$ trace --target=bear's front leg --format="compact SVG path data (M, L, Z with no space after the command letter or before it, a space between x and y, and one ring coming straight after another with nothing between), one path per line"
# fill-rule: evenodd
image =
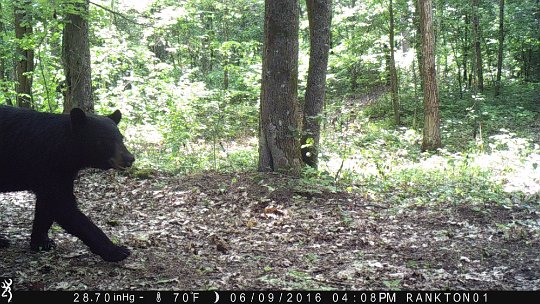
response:
M50 209L55 221L69 233L77 237L81 240L89 247L92 252L101 256L104 260L112 262L120 261L126 258L130 255L130 251L126 247L114 245L110 239L86 216L78 209L75 197L72 193L62 192L57 192L52 199L54 205Z
M47 202L46 197L39 194L35 195L37 197L35 210L35 214L32 231L30 244L31 250L35 251L39 251L43 250L47 251L55 247L54 241L48 237L48 233L51 226L53 222L53 217L51 213L50 207L47 206Z

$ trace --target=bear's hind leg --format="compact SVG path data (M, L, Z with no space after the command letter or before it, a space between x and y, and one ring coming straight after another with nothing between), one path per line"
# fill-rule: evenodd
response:
M51 226L53 222L53 218L49 211L51 207L47 201L38 193L37 196L36 205L30 244L31 250L36 251L46 251L50 250L55 247L54 241L48 237L48 233Z
M6 237L1 234L0 235L0 248L5 248L9 246L9 241Z
M67 232L77 237L87 245L93 253L100 255L105 261L115 262L120 261L126 258L130 255L130 251L126 247L114 245L106 235L93 223L74 205L63 206L62 211L58 213L55 219Z
M93 253L100 255L105 261L116 262L123 260L129 256L130 252L127 248L113 244L111 240L86 216L78 209L74 195L72 193L59 191L53 198L55 200L54 204L54 208L49 208L54 215L54 220L69 233L77 237L87 245Z

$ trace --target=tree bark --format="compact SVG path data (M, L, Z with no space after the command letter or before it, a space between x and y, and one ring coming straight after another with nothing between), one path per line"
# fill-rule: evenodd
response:
M260 110L259 161L258 170L263 171L276 171L295 175L300 173L301 167L300 141L301 121L301 115L297 97L299 32L299 6L297 0L265 0L265 16L262 77Z
M389 40L390 48L390 77L391 95L392 103L394 114L394 121L397 127L400 125L400 105L398 95L398 81L395 60L395 54L394 29L394 22L393 1L389 0L390 26Z
M413 22L416 28L417 32L415 43L416 58L418 63L418 68L420 79L420 87L422 91L424 87L424 78L423 74L424 70L423 66L422 49L422 38L423 36L422 31L422 27L420 19L420 14L419 1L421 0L415 0L415 11L413 19Z
M72 108L76 107L80 108L86 112L94 112L94 104L92 96L90 49L88 34L88 10L89 0L82 2L75 2L72 4L78 7L78 13L71 13L66 16L67 21L64 26L63 35L63 61L66 80L66 91L64 97L64 113L69 113Z
M318 158L320 142L321 120L321 116L324 103L326 88L326 75L330 45L330 33L332 14L332 0L306 0L310 34L310 54L308 74L303 117L303 135L301 141L302 148L301 150L304 163L314 168L318 168Z
M463 98L463 88L462 84L463 82L461 76L462 78L462 71L461 73L462 63L459 62L457 58L459 58L457 54L457 45L458 43L456 41L455 46L452 42L451 45L451 46L454 57L456 61L456 65L457 69L456 73L456 77L458 84L458 89L460 98ZM464 59L465 58L461 59L464 60Z
M437 83L435 63L435 41L433 25L432 8L432 4L431 0L419 0L419 12L422 31L422 49L423 71L422 76L424 79L424 126L422 147L422 151L431 150L435 150L441 147L440 128L439 97Z
M469 39L470 33L469 34L470 28L470 18L467 12L465 14L465 25L463 41L463 80L465 84L465 86L468 90L470 88L472 84L472 80L469 73L468 69L468 65L470 48L470 37Z
M480 38L480 28L478 11L479 5L479 0L472 0L473 16L472 25L473 23L473 42L474 46L476 71L476 86L479 92L483 92L484 87L483 72L483 65Z
M497 68L496 83L495 92L495 96L499 96L501 87L501 77L503 60L504 42L504 0L500 0L499 3L499 38L498 53Z
M229 88L229 71L231 60L231 56L229 52L226 52L223 59L222 58L223 64L223 88L226 92ZM228 34L229 30L229 25L227 21L227 17L228 11L224 9L223 16L222 30L223 34L223 41L226 42L229 40ZM227 3L223 2L222 4L226 7Z
M12 105L12 102L7 93L8 93L7 84L6 86L6 81L8 81L8 77L6 77L6 73L7 71L4 58L0 58L0 88L4 97L5 100L8 105ZM0 34L4 35L5 29L5 27L4 22L1 17L0 20ZM0 3L0 13L2 10L2 3Z
M414 91L414 108L413 117L412 128L416 130L417 117L417 113L419 97L418 92L418 81L416 63L415 65L416 59L413 59L411 68L412 70L413 83Z
M5 66L3 58L0 58L0 89L3 96L6 100L6 102L10 102L6 95L5 84L6 79L5 78ZM1 22L0 25L1 27ZM0 30L1 32L1 28Z
M16 102L19 107L32 108L32 84L33 78L32 74L34 70L34 51L31 47L24 46L23 40L29 35L32 35L31 16L25 9L29 4L25 1L18 2L16 1L14 5L14 23L15 33L17 40L16 76L17 80L16 85L16 91L17 95Z

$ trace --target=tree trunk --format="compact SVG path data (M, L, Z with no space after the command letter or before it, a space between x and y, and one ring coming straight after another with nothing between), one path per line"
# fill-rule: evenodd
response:
M307 10L309 23L310 37L310 54L308 74L303 117L303 134L301 142L302 148L302 158L305 163L312 167L317 168L318 164L319 142L320 144L321 116L324 102L326 87L326 75L330 45L330 33L332 13L332 0L307 0Z
M66 90L64 98L64 113L68 113L71 109L76 107L80 108L86 112L94 112L94 104L92 95L90 48L88 37L88 8L89 2L86 0L83 2L76 2L72 3L78 8L78 13L71 13L67 15L63 33L63 61L66 80Z
M22 42L28 35L32 35L31 16L24 8L29 4L25 1L20 2L15 2L14 9L14 21L15 34L17 39L16 77L17 79L16 87L17 97L17 104L19 107L32 108L32 82L33 78L32 74L34 70L34 50L28 47L21 47L26 44Z
M423 74L424 70L423 66L422 49L422 27L420 19L420 11L419 7L420 3L418 2L421 0L415 0L415 11L413 21L417 31L417 36L416 34L417 39L415 39L415 48L418 65L418 69L420 78L420 87L422 91L424 87L424 78Z
M5 87L5 80L6 82L5 75L5 68L4 59L2 58L0 58L0 89L3 96L7 99ZM0 28L1 26L1 20L0 22ZM0 31L1 33L1 28Z
M470 38L469 40L470 32L469 34L470 28L470 18L467 12L465 14L465 25L463 41L463 79L466 89L469 89L471 86L471 79L469 76L469 72L467 68L468 63L469 59L470 43Z
M301 160L300 147L301 115L297 97L299 32L299 9L297 0L265 0L265 16L262 77L260 112L259 157L258 170L263 171L276 171L297 175L301 169Z
M456 62L457 70L456 74L456 78L458 82L458 89L460 98L463 98L463 94L462 79L462 73L461 71L462 63L459 62L457 58L458 58L457 52L456 47L457 49L457 43L456 41L455 45L451 43L451 46L454 57Z
M422 52L423 68L424 86L423 90L424 94L424 125L422 151L431 150L435 150L441 147L440 126L439 100L435 64L435 41L433 25L432 10L432 4L431 0L419 0L419 8L420 22L422 30Z
M500 0L499 3L499 38L498 53L497 68L496 83L495 92L495 96L499 96L501 87L501 77L503 60L504 40L504 0Z
M483 65L481 49L480 36L480 29L479 18L478 14L479 0L472 0L473 12L473 18L472 22L473 26L473 40L475 56L476 74L476 86L479 92L483 92L484 87L483 72Z
M230 52L225 52L224 57L222 60L223 62L223 90L227 91L229 88L229 71L231 60L231 56ZM225 9L223 13L223 22L222 26L223 36L223 41L226 42L229 40L228 34L229 30L229 25L227 21L227 10ZM223 2L224 7L227 7L227 3Z
M446 27L446 23L443 22L442 18L440 18L440 27L439 31L441 35L441 44L444 48L442 56L443 66L442 70L442 74L440 88L443 92L450 91L450 86L448 83L448 70L449 72L448 63L448 53L447 49L448 45L447 36L448 30ZM440 11L443 11L445 3L441 3Z
M412 65L411 67L413 75L414 95L414 104L413 102L414 107L413 114L412 129L416 130L418 118L418 114L422 105L420 101L420 99L418 91L418 79L417 72L419 71L415 63L416 63L416 59L412 59Z
M522 38L521 40L521 59L522 65L521 72L521 76L523 80L527 81L527 75L528 65L525 47L525 42Z
M2 93L5 100L8 105L12 105L12 102L7 93L8 93L8 89L6 83L8 81L8 77L6 77L7 70L6 67L5 62L5 58L1 57L0 58L0 88ZM5 27L4 22L1 17L0 20L0 35L4 35L5 33ZM2 3L0 3L0 13L2 10Z
M397 127L400 125L400 106L398 96L398 81L395 60L395 56L394 27L394 18L393 5L392 0L389 0L390 25L389 41L390 47L390 77L391 95L392 103L394 114L394 121Z

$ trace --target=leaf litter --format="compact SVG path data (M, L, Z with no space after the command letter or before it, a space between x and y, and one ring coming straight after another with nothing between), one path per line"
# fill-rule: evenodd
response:
M76 194L80 207L113 241L129 247L133 254L121 263L108 263L91 253L83 243L54 224L51 234L58 247L50 252L33 253L28 248L34 209L34 196L26 192L0 194L0 230L11 239L11 247L0 250L0 277L12 277L18 290L98 290L277 289L404 289L434 289L471 290L475 289L540 290L540 206L504 206L491 202L478 206L443 203L428 205L393 205L370 202L365 194L330 191L313 187L313 191L294 187L295 179L272 173L208 173L186 176L177 176L154 172L147 179L121 172L88 170L82 171L76 184Z

